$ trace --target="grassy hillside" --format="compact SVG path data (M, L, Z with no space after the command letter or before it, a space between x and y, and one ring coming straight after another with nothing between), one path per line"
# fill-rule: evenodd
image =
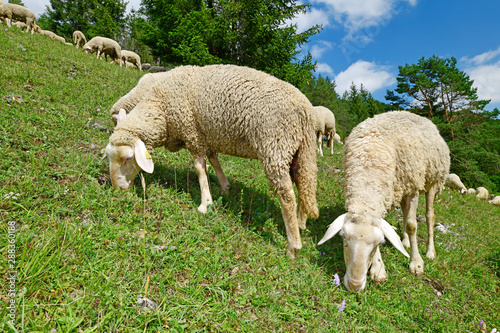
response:
M335 154L318 157L318 193L320 219L308 222L308 230L302 233L304 248L294 262L285 257L287 243L279 205L257 161L221 156L221 163L232 186L228 195L222 197L213 168L209 169L212 194L216 203L206 216L199 214L200 191L192 159L187 151L171 153L161 148L154 151L155 173L145 176L145 194L138 176L133 191L113 190L110 184L107 161L102 159L101 149L107 144L109 133L84 127L89 119L111 129L108 112L113 103L133 87L141 75L138 71L108 64L71 47L39 35L31 36L0 24L0 219L0 274L2 281L1 331L46 332L113 332L464 332L479 332L480 323L490 329L500 327L500 208L448 190L440 194L436 206L437 222L448 225L449 233L436 231L437 261L426 260L426 273L421 279L411 275L408 269L409 261L388 244L381 248L389 277L388 281L380 285L369 284L366 291L355 295L334 284L333 274L344 275L344 265L341 240L337 237L321 247L315 245L333 219L343 212L341 146L335 146ZM136 305L139 295L146 295L160 306L146 311ZM422 254L425 250L425 223L420 223L418 236ZM395 227L401 222L401 214L394 210L387 218ZM11 312L15 315L14 326L7 324ZM344 300L346 309L339 313L339 307Z

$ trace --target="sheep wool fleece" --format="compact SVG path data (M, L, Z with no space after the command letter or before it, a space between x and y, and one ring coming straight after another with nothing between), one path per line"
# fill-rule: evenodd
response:
M271 186L276 189L281 203L285 221L290 220L297 225L292 180L296 183L299 194L299 226L305 229L305 215L315 218L319 215L316 200L316 177L317 171L314 133L311 116L312 106L307 98L295 87L266 73L250 68L231 65L211 65L206 67L182 66L162 74L161 81L155 83L150 87L147 97L142 99L132 111L117 126L109 141L116 145L127 145L132 146L137 138L141 139L149 150L162 145L173 152L183 148L188 149L194 157L205 156L209 153L219 153L246 158L259 159ZM300 237L296 232L294 236L293 252L301 248ZM285 217L284 203L291 205L287 211L289 216Z

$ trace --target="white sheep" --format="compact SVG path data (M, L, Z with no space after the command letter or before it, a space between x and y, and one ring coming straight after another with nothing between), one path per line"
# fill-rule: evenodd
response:
M461 181L459 176L455 174L448 174L447 176L446 174L444 186L448 187L452 189L455 189L459 190L462 194L467 192L467 189Z
M151 68L151 64L147 63L143 63L141 66L141 70L146 71L147 71Z
M494 204L492 205L500 206L500 196L495 196L493 199L488 201L489 204Z
M154 166L149 151L158 146L164 146L171 151L187 148L193 156L200 185L202 202L198 209L202 214L212 202L206 171L205 156L220 153L241 157L259 159L271 186L275 189L280 202L289 244L287 253L293 259L302 246L299 229L305 229L307 216L317 218L319 213L316 200L316 177L317 171L314 134L311 120L312 106L306 97L295 87L268 74L251 68L228 65L213 65L204 67L181 66L163 74L162 80L151 87L149 92L129 114L119 121L106 148L110 164L110 173L113 187L128 189L140 169L152 173ZM298 185L298 209L292 184Z
M359 291L365 288L368 269L372 278L376 281L383 281L388 277L380 253L379 246L386 238L401 252L409 258L403 244L411 249L410 271L418 276L424 273L424 263L419 253L416 234L417 226L416 213L419 193L426 193L426 215L428 235L426 256L432 259L436 257L433 238L434 220L433 200L441 188L450 165L449 149L436 127L430 120L405 111L393 111L377 115L362 122L354 128L345 143L344 167L345 173L344 193L346 213L337 218L329 227L325 235L318 244L322 244L340 231L344 239L344 256L346 267L344 282L347 289ZM403 243L399 238L392 226L383 219L388 210L400 204L402 209L405 233Z
M81 31L77 30L76 29L73 33L73 41L77 49L79 48L79 47L83 49L83 46L87 43L85 35Z
M97 53L97 59L104 53L106 61L108 60L108 54L112 60L111 62L118 62L120 66L122 66L121 55L121 47L117 42L112 39L98 36L93 38L89 41L83 46L83 50L91 54L95 52Z
M35 32L36 20L35 14L29 9L23 6L15 4L7 3L3 3L5 4L0 5L0 17L5 23L9 27L11 27L11 23L13 19L19 21L26 23L26 32L31 32L32 35Z
M341 139L339 134L337 133L335 133L334 137L334 141L340 144L341 145L343 145L343 143Z
M467 194L475 195L477 193L475 189L471 188L470 187L467 191Z
M331 154L333 154L333 146L334 136L336 131L335 126L335 117L333 113L328 109L322 106L315 106L314 109L315 112L313 118L314 130L316 134L318 142L318 151L322 157L323 153L322 147L323 143L323 137L327 136L327 147L331 147Z
M19 21L17 21L12 23L12 26L14 26L22 30L27 28L26 23Z
M476 189L477 193L476 197L479 199L483 200L487 200L489 197L489 193L487 189L483 187L479 187Z
M121 58L124 63L126 61L137 67L137 69L141 70L141 60L139 55L134 52L127 50L122 50L121 53Z

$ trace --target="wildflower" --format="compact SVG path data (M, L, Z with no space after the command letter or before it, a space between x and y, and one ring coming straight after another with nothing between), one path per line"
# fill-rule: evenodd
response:
M340 313L345 309L346 305L346 301L344 299L341 304L336 306L338 306L338 313Z
M91 149L95 149L95 146L92 142L90 146Z
M95 111L100 112L100 108L96 108L98 109Z
M482 326L484 324L484 320L482 320L479 322L479 326Z
M333 275L335 284L336 286L340 285L340 279L338 274L337 273Z
M22 51L25 52L27 50L24 48L22 48Z

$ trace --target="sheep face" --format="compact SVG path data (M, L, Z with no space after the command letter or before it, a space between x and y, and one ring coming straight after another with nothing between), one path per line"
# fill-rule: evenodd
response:
M378 246L384 242L386 238L400 251L406 256L409 257L398 236L390 224L381 218L372 217L368 215L347 213L340 216L331 224L322 240L317 244L320 245L338 233L343 237L344 253L344 258L346 266L346 273L344 277L344 284L347 289L358 292L364 289L366 285L368 271L372 265L371 271L372 277L379 281L385 279L385 271L378 251ZM384 271L384 273L378 272L379 268ZM377 258L374 257L378 253Z
M108 157L110 165L110 175L113 187L124 189L128 189L141 169L152 174L154 166L151 157L147 151L143 142L138 139L133 147L126 145L115 145L111 142L106 146L105 155Z

